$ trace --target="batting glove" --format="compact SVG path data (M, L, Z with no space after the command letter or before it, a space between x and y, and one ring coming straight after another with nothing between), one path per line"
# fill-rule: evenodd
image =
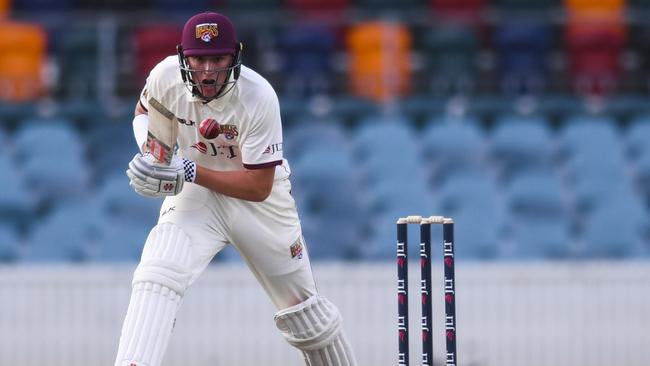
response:
M191 160L174 155L169 166L160 164L151 154L147 153L143 154L137 153L131 161L126 173L130 181L130 185L138 194L149 197L170 196L176 195L182 191L184 182L194 182L196 175L196 164Z

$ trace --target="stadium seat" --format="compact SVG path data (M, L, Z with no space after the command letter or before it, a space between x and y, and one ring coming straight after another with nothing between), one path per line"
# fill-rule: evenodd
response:
M523 171L552 168L552 159L555 147L550 123L542 117L516 116L502 116L496 123L490 137L489 156L499 168L499 177L506 181L514 175L519 174Z
M0 176L3 182L2 195L0 195L0 222L4 222L16 228L23 228L29 221L34 211L36 202L34 198L22 184L22 174L18 169L6 155L0 155Z
M411 67L410 55L411 49L411 36L409 30L405 25L396 22L376 21L368 21L356 24L349 28L346 37L346 48L350 59L348 68L351 91L352 95L372 100L378 102L383 102L408 95L410 91ZM401 7L404 2L399 2Z
M468 210L464 210L451 215L454 221L456 229L454 234L455 244L455 256L460 260L492 260L498 258L501 251L503 231L505 227L504 216L499 214Z
M282 31L279 37L278 45L282 60L282 74L285 79L283 83L283 94L307 97L315 95L332 93L332 76L334 72L333 64L336 48L335 32L327 27L314 24L292 24Z
M643 235L648 233L648 218L647 214L636 197L628 196L628 199L619 198L611 201L590 215L584 224L581 236L582 242L581 256L592 259L616 259L629 258L638 253L640 248L643 244Z
M473 212L480 215L491 216L503 216L504 214L500 194L497 187L488 172L478 170L474 171L468 171L450 176L434 193L437 210L453 217L458 214L464 212Z
M518 174L505 186L505 197L508 210L510 214L519 218L527 220L548 221L555 221L559 219L566 219L568 212L568 200L565 195L564 189L559 179L554 173L546 171L531 171L524 173Z
M577 93L583 95L608 95L620 88L621 74L621 55L626 42L626 36L623 22L615 15L611 15L612 19L583 24L582 20L576 20L575 23L571 22L567 25L565 44L572 86Z
M635 178L636 184L639 188L640 192L644 194L646 202L650 202L650 154L645 154L634 163Z
M146 79L153 67L168 56L176 55L176 45L180 43L182 30L179 25L167 24L161 24L157 25L152 25L142 26L135 30L133 36L133 44L136 61L134 85L134 90L139 91L144 85Z
M534 221L515 221L510 226L509 240L512 245L501 253L500 259L512 260L549 260L568 259L574 256L575 246L569 232L569 224L564 220L543 221L539 222Z
M437 95L472 94L477 88L475 78L478 72L478 60L479 42L474 30L467 27L448 25L443 25L431 29L424 35L422 52L426 69L430 76L430 90Z
M91 129L85 134L87 155L94 181L100 183L113 174L123 175L129 162L138 151L131 124L124 121L118 123L108 120L101 120Z
M310 213L334 217L360 214L361 206L360 199L357 194L359 187L359 178L349 153L342 149L335 148L331 146L317 146L307 150L292 164L293 187L291 191L302 210L310 211Z
M22 0L18 1L14 0L15 1L6 1L8 7L11 2L11 10L20 13L31 13L36 15L40 12L47 13L67 11L71 10L75 2L74 0L59 0L55 1L45 0Z
M355 151L356 157L362 161L378 156L395 155L398 150L402 153L407 153L410 158L414 152L419 156L417 149L417 139L413 128L410 121L400 117L394 118L389 116L385 117L370 116L361 121L352 134L353 147Z
M488 3L486 0L429 0L430 7L437 21L441 22L456 23L463 23L469 25L480 25L482 22L482 17Z
M427 212L432 211L435 204L432 193L427 187L427 183L425 179L415 179L411 178L405 179L404 175L396 174L398 179L383 179L376 182L375 184L363 186L361 196L364 202L364 206L368 207L370 215L379 215L388 212L394 212L399 209L403 209L413 212Z
M524 17L539 16L541 14L547 13L554 10L559 10L563 4L562 0L495 0L492 4L500 11L511 16L516 16L520 18Z
M417 9L417 6L422 2L419 0L403 0L399 1L391 0L355 0L354 3L358 8L363 9L367 11L372 14L375 13L381 13L385 11L403 11Z
M300 19L321 20L334 20L339 19L344 16L350 5L350 0L285 0L285 6L298 15Z
M625 132L625 140L626 142L628 155L634 159L650 154L650 115L643 115L635 118L631 121Z
M54 37L54 49L58 57L57 62L59 70L59 88L56 95L69 98L82 98L86 97L93 98L97 97L99 85L99 76L102 72L99 69L99 52L98 31L96 26L86 26L70 25L57 30Z
M36 200L39 206L54 204L63 202L80 200L84 194L88 192L90 179L90 171L82 155L65 154L65 151L60 155L51 154L54 150L48 150L50 155L40 154L18 165L22 175L22 181L25 187Z
M521 22L502 24L496 31L494 39L498 60L501 88L507 95L524 95L529 94L538 95L544 93L547 86L546 84L549 61L550 48L552 44L551 31L546 25L538 23Z
M35 226L28 235L26 252L21 260L28 262L62 262L67 263L87 261L92 255L93 248L99 238L102 219L99 210L89 199L82 203L68 204L55 206L53 211Z
M4 224L0 220L0 264L12 263L17 261L20 255L20 246L21 242L18 234L12 226Z
M139 259L148 235L152 227L143 225L136 223L130 223L116 220L107 216L100 229L101 235L96 245L96 249L93 254L88 260L94 262L99 262L103 263L110 262L131 262L136 263Z
M82 140L80 135L73 125L71 121L66 119L31 119L22 121L18 129L14 135L14 155L18 163L25 163L32 159L45 156L64 160L70 158L83 158L84 148Z
M358 259L360 255L360 249L362 234L364 230L363 223L360 216L349 214L343 214L335 216L315 214L305 210L301 211L301 222L303 233L309 254L311 259L315 261L348 260Z
M38 24L11 22L0 22L0 100L15 102L31 101L41 97L44 91L44 81L42 77L42 70L45 63L47 40L47 35L44 29Z
M421 142L424 159L429 165L429 169L434 172L434 181L441 184L450 175L469 170L480 169L485 166L485 152L487 140L485 132L481 127L477 119L470 117L435 117L428 122L421 136Z
M184 0L149 0L153 8L165 12L186 12L189 16L193 13L201 11L205 11L214 7L220 7L227 0L194 0L190 1Z
M566 118L559 132L558 141L558 156L563 160L584 153L589 154L591 151L598 150L602 151L602 146L606 146L612 151L622 152L622 139L617 127L616 121L607 116L574 115Z
M378 113L378 106L370 100L365 99L349 95L345 95L332 98L331 115L341 119L348 124L353 124L358 121L363 119L368 116Z
M151 228L156 224L162 201L161 199L145 197L138 195L129 185L129 180L123 172L119 174L108 176L96 192L102 214L109 218L113 224L116 224L121 226L134 225Z
M349 144L347 133L343 126L341 121L333 119L306 118L296 121L291 128L286 131L283 141L283 150L285 157L289 159L290 163L301 156L304 151L316 145L333 146L338 146L345 149Z

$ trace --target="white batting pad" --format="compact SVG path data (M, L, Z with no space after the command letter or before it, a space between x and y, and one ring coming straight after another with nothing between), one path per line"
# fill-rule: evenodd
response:
M274 318L278 328L290 344L301 350L308 366L355 366L356 362L353 353L342 329L342 318L336 306L324 297L314 296L295 306L285 309L277 313Z
M178 308L190 277L190 238L174 224L161 224L153 229L146 242L141 261L134 275L131 299L123 326L115 366L160 366L168 344Z

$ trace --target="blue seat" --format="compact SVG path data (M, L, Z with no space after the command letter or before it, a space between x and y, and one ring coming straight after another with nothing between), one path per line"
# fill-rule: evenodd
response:
M434 193L437 212L442 212L453 217L458 214L464 212L474 212L479 214L492 216L505 214L503 205L501 202L498 189L491 177L486 173L471 172L452 176L441 186Z
M525 170L551 167L554 148L550 126L549 122L542 118L518 116L509 116L498 119L491 136L489 152L491 157L499 168L500 179L508 180L513 175Z
M85 134L88 160L91 165L93 178L96 182L101 182L113 175L119 174L123 175L129 163L138 150L137 144L134 138L132 126L127 123L117 123L102 120Z
M27 190L33 194L39 204L51 204L71 200L76 200L88 192L88 188L90 177L90 172L84 160L80 157L68 157L64 159L57 155L43 155L34 157L21 166L21 170L23 174L23 181Z
M145 243L151 227L136 223L129 223L120 221L110 217L106 217L100 229L102 234L97 242L97 249L89 260L93 262L137 262L141 255L142 249Z
M597 210L590 214L583 226L581 237L583 243L582 247L581 256L592 259L612 259L633 258L643 247L643 235L648 232L648 219L647 214L637 199L633 198L625 200L613 200L603 205Z
M399 209L402 209L409 212L430 212L434 206L434 201L431 193L424 179L404 179L402 175L397 175L397 179L385 179L377 182L377 184L364 186L361 193L366 206L372 215L381 214L387 212L394 212Z
M51 120L32 119L23 121L14 136L14 153L17 160L22 163L36 157L56 155L59 160L64 160L70 157L75 158L83 158L84 146L80 135L73 125L71 121L65 119Z
M352 137L355 151L360 160L365 160L371 157L393 155L401 153L409 153L418 152L416 147L417 139L410 121L403 118L396 118L371 116L363 120L353 133Z
M498 55L502 89L508 94L540 94L546 87L545 82L548 70L548 55L550 50L552 38L551 31L546 25L527 22L507 22L497 28L494 38Z
M93 249L100 237L100 230L103 220L98 207L89 200L82 203L65 204L54 207L53 211L33 228L27 239L27 249L21 260L29 262L83 262L92 256Z
M641 192L645 195L646 199L650 199L650 154L645 154L637 160L634 164L635 176L635 180Z
M626 138L627 150L630 156L635 159L643 155L647 155L650 151L650 115L643 115L632 120L625 133Z
M367 116L378 113L378 105L366 99L349 95L345 95L332 98L331 112L332 116L339 118L348 123L353 123L361 120Z
M500 259L529 260L548 260L567 259L573 256L575 246L570 235L568 222L564 220L544 221L537 222L535 221L517 220L513 217L513 222L510 226L509 235L509 241L511 246L502 252Z
M422 150L425 158L429 163L429 168L434 171L434 180L441 183L446 177L459 171L474 170L485 165L486 134L481 128L477 120L470 117L459 118L447 117L437 117L429 121L423 133L421 140Z
M363 215L363 208L359 194L359 180L350 156L343 150L330 147L316 146L304 152L292 166L293 185L292 192L301 211L308 211L312 214L330 217Z
M22 179L22 173L18 172L16 167L9 159L6 155L0 155L0 178L3 182L2 193L0 196L0 221L9 222L16 226L23 226L27 223L34 212L36 201L27 189L23 186Z
M507 206L510 214L521 219L537 221L548 221L565 220L568 213L568 199L565 198L564 189L558 177L551 173L543 171L533 171L513 177L512 181L505 187L505 191Z
M334 71L333 65L336 48L334 33L326 27L312 24L292 24L280 34L278 42L279 50L284 58L282 64L282 74L285 79L284 84L284 94L304 96L310 96L329 93L333 87L332 78Z
M285 134L283 145L283 149L288 159L290 159L290 163L299 158L304 151L317 145L328 146L335 146L339 148L348 149L349 142L341 122L333 119L326 119L308 118L296 122Z
M20 254L20 239L18 234L12 226L3 224L4 223L0 222L0 263L11 263L17 261Z
M162 199L145 197L138 195L129 185L129 181L125 174L119 174L108 177L96 192L98 201L103 214L110 219L116 224L123 225L129 225L133 224L150 229L156 224L162 203Z
M497 211L493 212L485 211L463 210L450 215L454 219L455 227L454 233L455 245L455 254L458 259L463 260L489 260L497 258L499 256L503 233L505 226L504 216ZM434 237L433 241L438 241Z
M607 116L576 115L567 118L564 122L564 127L560 130L559 137L559 147L558 151L561 158L565 159L572 156L588 153L592 150L600 151L603 157L611 151L622 151L622 140L616 125L616 121ZM602 149L603 146L608 146L607 150Z
M304 209L301 213L301 222L303 233L309 254L311 259L316 261L327 260L349 260L358 259L360 255L359 250L362 240L362 236L364 228L361 218L364 216L351 214L330 215L314 214Z
M578 214L587 214L593 210L598 208L607 200L615 199L620 195L631 191L632 186L628 179L621 178L625 176L613 175L605 175L599 176L593 175L585 179L581 179L572 186L572 205Z

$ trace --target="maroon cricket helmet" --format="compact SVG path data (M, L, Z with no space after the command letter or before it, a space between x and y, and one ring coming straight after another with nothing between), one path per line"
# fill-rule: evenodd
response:
M236 55L239 48L239 44L234 26L228 17L216 12L205 12L192 16L186 23L183 28L181 44L184 56L204 56L229 54Z

